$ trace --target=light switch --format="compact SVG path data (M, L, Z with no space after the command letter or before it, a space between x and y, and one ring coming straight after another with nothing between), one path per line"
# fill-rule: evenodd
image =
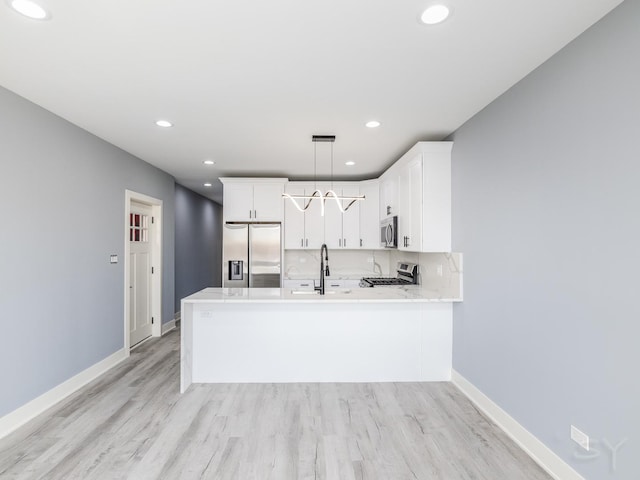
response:
M117 264L118 262L118 256L116 255L110 255L110 263L113 264Z

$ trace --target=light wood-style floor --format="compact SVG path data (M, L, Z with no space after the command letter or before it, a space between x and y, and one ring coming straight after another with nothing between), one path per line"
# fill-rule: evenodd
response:
M550 480L549 476L487 419L450 383L313 384L248 384L194 385L183 395L179 394L179 331L173 331L161 339L150 340L132 352L132 357L0 442L0 479L217 479L277 479L381 479L388 480L423 479Z

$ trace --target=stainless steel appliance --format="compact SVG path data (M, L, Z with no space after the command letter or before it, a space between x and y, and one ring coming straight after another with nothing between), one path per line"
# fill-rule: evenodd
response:
M397 248L397 230L398 216L391 216L380 221L380 246L386 248Z
M277 223L226 223L223 229L223 287L234 288L248 288L273 287L277 288L281 286L281 225Z
M361 279L360 283L360 287L396 286L413 285L418 284L418 265L405 262L398 262L397 267L397 277L366 277Z

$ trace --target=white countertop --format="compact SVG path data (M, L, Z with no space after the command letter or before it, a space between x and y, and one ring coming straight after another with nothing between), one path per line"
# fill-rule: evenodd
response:
M286 288L206 288L187 297L183 301L190 303L241 303L258 302L281 303L354 303L391 302L460 302L461 298L451 298L442 292L427 290L419 286L407 286L405 287L384 287L341 289L326 289L325 295L314 294L309 290Z

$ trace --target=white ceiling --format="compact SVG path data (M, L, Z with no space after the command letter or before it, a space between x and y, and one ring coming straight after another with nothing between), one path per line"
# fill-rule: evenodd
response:
M313 134L334 134L334 178L359 179L375 177L418 140L441 140L621 2L621 0L444 0L454 12L445 23L431 27L418 23L418 16L433 0L90 0L41 0L53 15L50 21L28 20L0 2L0 84L109 142L172 174L179 183L221 202L221 187L217 176L285 176L296 180L313 177ZM318 145L318 176L329 176L330 156L325 143ZM176 125L163 130L153 123L163 117ZM383 125L371 130L363 125L374 118ZM209 168L201 162L213 158L218 164ZM358 163L351 168L343 165L347 159ZM204 181L213 181L214 188L203 188Z

